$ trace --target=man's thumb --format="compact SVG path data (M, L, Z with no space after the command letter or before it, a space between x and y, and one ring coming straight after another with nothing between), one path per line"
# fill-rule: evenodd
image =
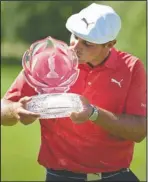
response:
M26 96L22 98L18 101L23 104L31 100L33 98Z

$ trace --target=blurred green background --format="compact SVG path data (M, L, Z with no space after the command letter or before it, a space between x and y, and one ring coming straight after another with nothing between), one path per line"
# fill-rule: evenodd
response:
M50 35L55 38L63 40L68 43L70 34L65 27L65 22L70 15L79 11L86 6L92 3L91 1L24 1L3 1L1 4L1 78L1 98L13 82L13 81L21 69L21 58L24 52L29 46L32 43L37 40L41 39ZM38 152L40 145L40 127L38 121L30 126L25 126L18 124L12 127L1 127L1 169L2 181L40 181L45 179L45 172L43 167L39 166L37 162ZM121 50L129 52L138 57L146 64L146 1L99 1L99 3L112 6L121 17L122 21L122 29L118 37L118 41L116 47ZM145 140L139 144L136 144L133 161L131 167L141 181L146 181L146 140Z

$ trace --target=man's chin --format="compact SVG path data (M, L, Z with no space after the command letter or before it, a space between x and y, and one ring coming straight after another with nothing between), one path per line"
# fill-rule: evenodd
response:
M86 62L85 60L79 59L78 60L79 64L82 64Z

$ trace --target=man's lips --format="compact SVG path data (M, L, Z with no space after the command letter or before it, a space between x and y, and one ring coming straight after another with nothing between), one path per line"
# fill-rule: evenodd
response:
M82 54L78 53L76 53L78 58L80 58Z

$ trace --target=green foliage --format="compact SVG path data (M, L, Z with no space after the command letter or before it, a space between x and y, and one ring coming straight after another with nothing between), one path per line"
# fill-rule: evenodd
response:
M3 32L4 36L7 41L9 40L13 42L17 40L21 40L28 43L31 43L37 40L45 37L51 35L56 38L59 39L64 40L68 40L68 32L65 27L65 24L68 17L69 16L73 13L79 11L82 7L81 2L69 1L35 1L21 1L15 2L12 1L8 2L3 2L3 9L2 14L3 20L5 19L6 21L3 21L4 30L7 30ZM88 5L87 1L85 4Z
M112 6L121 17L122 23L122 28L118 37L118 42L117 47L122 50L129 52L137 56L142 59L145 64L146 62L146 2L144 1L120 1L119 3L106 1L106 2L102 4L107 4Z
M3 42L10 42L17 45L17 42L22 42L26 44L29 44L35 41L43 38L50 35L55 38L60 39L68 43L70 34L65 27L66 19L71 15L78 12L83 8L88 5L92 3L92 1L6 1L1 3L2 19L2 29L1 34ZM145 62L146 58L146 2L142 1L108 1L95 1L98 3L109 5L113 7L117 13L121 16L122 22L122 28L118 38L117 48L118 48L131 53L139 57Z

